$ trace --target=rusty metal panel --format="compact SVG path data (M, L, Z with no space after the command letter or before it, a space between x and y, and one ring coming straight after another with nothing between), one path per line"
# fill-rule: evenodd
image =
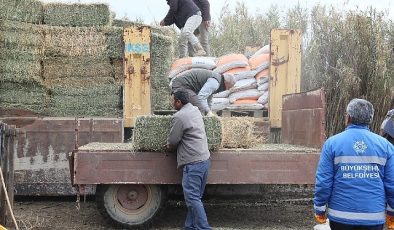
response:
M6 118L0 118L4 123L15 125L25 131L25 135L20 135L15 145L16 149L14 150L16 195L41 195L45 196L60 195L72 195L76 193L71 186L68 159L69 152L73 151L76 145L75 130L78 129L78 144L83 145L92 142L123 142L123 123L122 119L101 118L81 118L76 122L75 118L41 118L33 117L29 118L19 117L10 117Z
M222 150L211 155L212 165L209 173L208 184L314 184L316 167L319 157L318 151L310 153L290 151L291 152L281 151L242 150L240 151ZM123 184L127 183L138 184L181 184L181 171L176 169L176 154L167 154L155 152L139 152L135 153L126 151L102 151L92 152L79 150L75 153L74 166L74 180L75 184Z
M269 115L272 128L281 128L282 110L282 95L300 92L301 80L301 50L302 32L299 30L273 29L271 32L271 57L270 74L269 107Z
M282 126L282 139L283 143L319 148L321 147L326 138L325 133L325 104L324 89L319 89L313 91L302 93L286 95L283 97Z
M150 90L150 50L151 34L150 27L146 26L134 26L124 29L125 55L125 67L124 92L123 99L124 97L124 123L125 127L134 127L136 117L140 115L146 115L151 113Z

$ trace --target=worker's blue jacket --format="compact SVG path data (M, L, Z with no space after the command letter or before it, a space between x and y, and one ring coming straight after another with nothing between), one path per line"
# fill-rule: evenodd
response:
M316 180L314 200L314 208L316 214L320 214L327 213L330 220L341 223L351 225L376 225L385 223L385 209L394 216L394 146L382 137L369 131L368 126L356 125L349 125L343 132L329 138L323 146L316 174Z

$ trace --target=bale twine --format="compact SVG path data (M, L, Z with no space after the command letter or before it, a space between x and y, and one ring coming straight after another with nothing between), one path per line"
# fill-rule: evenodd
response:
M104 4L67 4L55 3L51 3L44 6L44 23L48 25L57 26L63 26L80 27L87 26L85 27L103 26L108 25L110 21L110 14L109 7Z
M0 0L0 19L6 19L16 21L32 23L37 24L42 24L43 20L43 5L40 1L32 0Z
M167 141L170 129L171 116L141 116L137 117L135 126L133 130L133 145L135 150L142 151L164 151L164 147ZM220 145L222 136L221 129L220 120L215 117L204 117L205 129L207 134L208 140L209 149L212 150L218 149Z
M255 118L241 117L221 117L222 131L223 136L222 145L223 148L250 148L259 144L262 143L262 138L254 134L254 126Z
M48 57L43 61L44 71L43 75L44 79L54 79L58 78L79 77L90 78L110 77L112 74L112 67L108 58L103 58L88 57L74 58L70 57L66 58L55 58Z
M45 36L45 40L44 53L46 56L57 57L71 57L92 56L99 57L106 56L107 44L105 35L102 29L98 28L90 27L74 27L42 26Z

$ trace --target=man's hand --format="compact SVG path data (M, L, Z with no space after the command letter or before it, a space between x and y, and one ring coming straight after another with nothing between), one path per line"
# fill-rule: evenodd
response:
M394 230L394 216L390 216L389 214L386 214L386 219L387 229L392 230Z
M160 26L165 26L165 23L163 19L160 23Z
M315 213L315 217L316 221L320 224L322 224L326 223L327 218L325 214L320 215L316 214Z
M203 23L207 30L210 26L211 22L209 21L203 21Z
M210 110L207 114L208 117L218 116L215 114L211 111Z

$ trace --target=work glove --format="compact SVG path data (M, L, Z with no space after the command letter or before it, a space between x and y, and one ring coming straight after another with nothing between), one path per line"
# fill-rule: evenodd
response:
M320 214L322 215L315 214L315 218L316 220L319 224L323 224L326 223L327 219L326 215L324 214Z
M394 230L394 216L392 216L388 214L386 214L386 221L387 229L392 230Z

